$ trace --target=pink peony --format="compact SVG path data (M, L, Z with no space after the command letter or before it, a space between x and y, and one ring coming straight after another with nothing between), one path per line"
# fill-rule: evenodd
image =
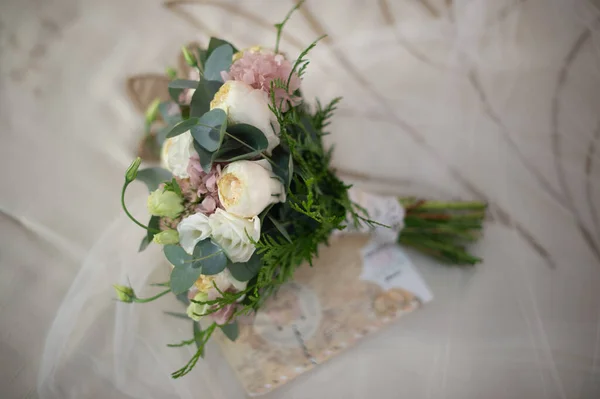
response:
M278 79L286 83L292 70L292 64L283 55L265 51L248 50L244 52L242 56L232 64L229 72L222 72L222 76L224 80L232 80L244 82L256 89L261 89L271 95L270 90L272 81ZM302 98L292 95L296 90L300 88L301 79L295 72L291 77L289 84L289 91L279 88L275 88L275 96L276 102L283 112L289 110L289 104L296 106L300 104Z

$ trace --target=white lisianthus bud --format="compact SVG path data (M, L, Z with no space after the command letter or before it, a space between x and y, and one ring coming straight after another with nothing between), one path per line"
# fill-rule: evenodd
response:
M161 245L168 245L177 244L179 241L179 236L177 231L175 230L170 229L161 232L154 235L153 240L154 243Z
M189 131L175 137L169 138L164 142L161 153L161 162L162 166L172 172L175 177L182 178L188 178L189 176L187 169L190 157L196 153L193 145L194 139Z
M210 305L205 304L201 304L194 302L190 302L186 312L188 316L195 321L200 321L204 314L210 309ZM195 295L193 299L194 301L205 302L208 300L208 295L204 292L200 292Z
M117 295L118 300L125 303L132 303L136 297L134 291L131 287L118 285L113 285L114 288Z
M284 186L272 171L272 167L267 160L253 161L242 160L230 163L223 170L221 176L217 182L219 199L224 208L230 213L239 217L250 218L256 216L272 203L285 202L286 198Z
M211 110L217 108L224 110L228 116L228 124L233 125L242 123L251 125L260 130L264 134L268 141L267 154L270 154L273 149L278 146L280 141L278 136L280 131L280 126L275 116L269 108L269 99L267 93L259 89L255 89L243 82L230 80L223 85L216 94L210 105Z
M221 209L217 209L216 212L209 217L209 222L212 232L212 238L215 243L221 247L229 259L235 263L242 263L248 261L256 249L250 238L255 241L259 241L261 228L260 219L256 216L251 219L241 218L231 214Z
M177 226L177 230L179 234L179 241L181 246L188 254L192 254L197 243L209 237L211 233L211 226L210 228L208 217L201 213L197 213L183 219Z

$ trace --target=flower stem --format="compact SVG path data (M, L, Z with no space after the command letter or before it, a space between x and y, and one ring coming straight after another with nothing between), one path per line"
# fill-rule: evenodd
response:
M125 204L125 193L127 188L129 184L128 182L125 182L122 189L121 196L121 204L123 209L128 217L135 223L139 226L146 230L151 232L152 233L158 233L161 231L154 229L152 229L145 225L141 223L131 215L131 214L128 210Z
M186 263L190 263L205 260L220 254L223 253L223 250L219 250L219 251L201 258L196 258L185 261L183 262Z
M166 290L152 297L148 298L134 298L134 302L137 303L146 303L151 302L165 295L172 291L169 289Z
M479 201L448 202L436 201L423 201L419 202L416 198L400 198L399 200L402 206L410 208L413 205L415 210L485 210L487 207L487 203Z

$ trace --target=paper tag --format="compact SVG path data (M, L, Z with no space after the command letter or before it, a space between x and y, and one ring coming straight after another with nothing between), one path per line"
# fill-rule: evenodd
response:
M372 241L361 250L361 254L363 259L363 269L360 278L377 284L384 290L388 290L394 288L401 288L412 293L419 298L422 303L430 302L433 298L433 294L413 265L409 258L406 256L400 247L394 244L380 245L375 241Z
M371 220L385 225L390 227L377 226L371 229L363 225L357 232L367 233L371 233L373 239L381 244L392 243L396 242L399 234L404 225L404 219L405 213L403 208L400 204L397 197L393 196L384 196L368 193L352 187L349 191L350 199L367 211ZM348 228L346 232L356 232L356 229Z

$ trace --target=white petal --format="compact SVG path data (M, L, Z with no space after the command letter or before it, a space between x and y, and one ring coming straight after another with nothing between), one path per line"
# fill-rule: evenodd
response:
M203 214L199 213L190 216L184 219L178 224L177 229L179 234L180 244L185 251L189 254L192 254L196 244L201 241L211 236L211 227L209 223L209 218Z

